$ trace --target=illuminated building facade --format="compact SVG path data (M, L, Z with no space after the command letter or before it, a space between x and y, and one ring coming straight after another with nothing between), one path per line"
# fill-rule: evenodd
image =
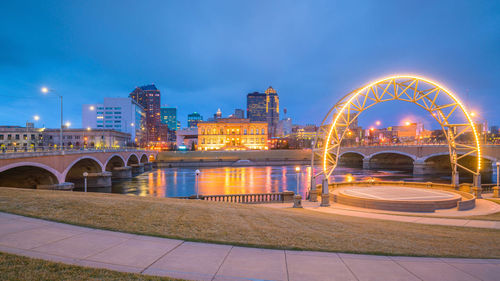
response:
M195 112L194 113L188 114L188 119L187 117L188 122L188 126L189 128L193 128L197 127L198 122L199 122L203 120L203 118L199 113Z
M223 118L208 122L198 122L198 150L268 150L268 123L261 121L257 121L253 122L248 119Z
M173 131L177 130L177 109L175 108L162 107L160 110L161 114L161 123L163 124L167 124L168 128Z
M161 121L160 98L161 100L160 92L154 84L148 85L135 88L133 92L128 95L134 100L143 107L146 114L146 142L149 144L153 142L161 141Z

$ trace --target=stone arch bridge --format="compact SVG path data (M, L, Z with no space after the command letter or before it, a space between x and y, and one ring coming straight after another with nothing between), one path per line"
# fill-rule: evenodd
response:
M86 150L64 151L29 152L11 153L0 154L0 186L9 187L56 189L74 186L78 188L83 187L84 178L83 173L88 172L87 182L88 187L107 187L111 186L111 178L129 178L134 174L138 174L151 169L153 165L151 161L155 160L157 152L141 150L120 149L122 150Z
M415 175L436 174L447 174L451 173L448 145L394 145L384 146L379 146L341 147L340 152L339 164L350 166L359 166L367 169L386 168L395 168L412 170ZM496 162L500 161L500 145L481 145L481 174L491 174L493 169L495 169ZM465 167L472 168L476 163L477 156L474 153L461 159L462 163Z

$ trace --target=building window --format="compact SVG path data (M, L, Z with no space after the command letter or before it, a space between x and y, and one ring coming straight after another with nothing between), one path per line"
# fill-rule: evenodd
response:
M250 135L253 135L253 129L250 130Z
M4 135L2 135L4 134L0 135L0 140L4 140Z
M265 129L263 127L261 130L261 134L264 135L265 133Z
M23 137L24 140L27 140L28 138L26 134L24 134Z
M223 135L224 133L223 129L221 127L220 131L220 135Z
M201 140L202 144L205 144L205 139L203 137Z
M31 140L35 140L35 134L31 134Z
M247 129L244 129L244 135L247 135Z
M20 135L18 134L16 134L15 137L16 140L19 140L20 139Z
M265 143L264 138L261 138L261 143L264 144Z

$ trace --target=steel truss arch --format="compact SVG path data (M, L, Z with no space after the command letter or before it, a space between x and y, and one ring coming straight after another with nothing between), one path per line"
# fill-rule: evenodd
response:
M474 186L480 186L481 154L479 139L476 128L472 119L460 100L451 91L428 79L411 75L396 75L375 81L344 96L328 111L317 132L313 144L311 164L314 165L315 156L321 158L322 170L314 175L311 182L311 188L316 177L322 174L327 180L336 168L339 159L341 143L351 124L364 111L379 103L394 100L410 102L415 104L430 113L433 118L439 123L446 137L449 148L450 161L452 168L452 184L458 185L458 167L474 175ZM477 166L475 170L466 167L457 162L462 158L471 155L477 156ZM471 133L473 137L473 144L462 142L458 138L466 133Z

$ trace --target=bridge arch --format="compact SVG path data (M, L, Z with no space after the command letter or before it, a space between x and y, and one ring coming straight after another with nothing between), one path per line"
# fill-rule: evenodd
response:
M135 164L139 164L139 158L135 153L131 153L128 158L127 161L127 166L129 166Z
M385 169L406 170L411 171L417 158L413 155L403 152L390 150L388 151L384 151L376 152L370 155L366 159L369 163L368 167L371 169Z
M408 157L414 160L412 161L416 161L417 159L417 157L416 156L405 152L394 150L388 150L384 151L381 151L373 153L366 157L369 159L373 158L375 156L382 154L396 154Z
M100 173L104 171L104 167L102 163L96 158L91 156L82 156L75 160L69 165L67 167L63 174L64 181L71 181L71 179L76 179L83 178L83 172L94 173Z
M327 180L336 168L341 144L345 134L350 132L349 127L363 111L381 102L398 100L412 103L427 111L440 125L448 142L450 153L450 161L452 168L452 183L458 185L458 166L474 175L474 186L480 186L481 152L478 135L474 124L466 109L458 99L451 91L428 79L411 75L396 75L375 81L344 96L331 108L323 120L317 133L313 147L312 164L316 153L322 160L322 173ZM464 156L476 153L478 159L475 171L462 166L458 161L462 156L458 156L458 151ZM470 133L473 137L473 145L462 143L459 137Z
M13 187L36 188L36 185L43 184L58 184L64 181L61 177L61 175L58 171L51 167L37 162L18 162L0 167L0 186Z
M363 166L363 161L367 158L365 157L367 156L362 153L355 151L343 151L339 156L339 165L340 163L343 167L362 168Z
M368 156L363 153L356 151L348 150L350 151L345 151L340 153L339 156L339 158L345 155L346 154L350 154L348 153L360 155L361 157L366 158L368 158L366 157Z
M149 162L152 162L156 160L157 154L153 153L152 153L148 156L149 158Z
M140 163L147 163L149 162L149 158L148 158L147 154L142 154L141 158L140 159Z
M107 171L111 171L116 167L123 167L126 165L126 161L125 160L121 155L117 154L114 154L109 157L104 165L104 170Z

